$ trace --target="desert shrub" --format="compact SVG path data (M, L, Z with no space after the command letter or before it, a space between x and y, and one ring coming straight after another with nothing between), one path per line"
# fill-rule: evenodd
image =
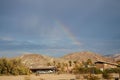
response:
M103 72L98 69L93 67L94 68L87 68L79 67L74 69L74 73L84 74L89 73L97 74L101 74Z
M91 76L87 79L90 80L101 80L96 76Z
M102 72L100 69L96 68L92 68L93 73L96 74L101 74Z
M10 59L4 58L0 58L0 75L25 75L30 74L30 70L25 66L22 64L20 59Z
M99 80L101 79L97 76L93 75L84 75L84 79L91 80Z
M104 72L109 73L118 73L119 75L119 79L120 77L120 67L116 68L112 68L104 70Z
M113 68L113 72L116 73L120 73L120 67L116 68Z
M106 71L105 70L102 74L102 77L105 79L111 79L111 75Z
M113 68L109 68L111 69L105 69L104 73L105 72L110 73L115 73L116 70Z

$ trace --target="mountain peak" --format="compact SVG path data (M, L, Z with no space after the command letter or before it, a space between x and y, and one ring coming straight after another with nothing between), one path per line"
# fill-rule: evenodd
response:
M79 52L71 53L62 57L62 58L70 60L74 60L81 61L85 61L89 59L91 59L93 62L98 61L110 61L111 63L111 60L96 53L85 51L83 52Z

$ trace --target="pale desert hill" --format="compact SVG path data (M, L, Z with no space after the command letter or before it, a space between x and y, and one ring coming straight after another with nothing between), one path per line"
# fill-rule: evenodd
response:
M91 59L93 62L98 61L112 62L115 61L111 58L108 58L92 52L74 52L76 53L71 53L59 58L51 57L39 54L26 54L19 57L22 61L22 63L23 63L27 66L31 68L38 67L47 66L48 63L52 63L52 65L55 60L55 63L68 63L70 61L80 61L78 62L87 61L89 59Z
M118 55L117 55L113 57L115 61L120 61L120 54Z
M53 63L55 61L57 63L61 62L59 63L63 62L67 62L67 60L63 60L65 59L51 57L39 54L26 54L24 55L23 55L19 57L22 61L22 63L23 63L27 66L31 68L39 67L46 66L47 66L48 63Z
M107 56L115 60L116 61L120 61L120 52L119 54L115 54L109 55Z
M86 60L91 59L93 62L98 61L112 62L115 61L111 58L108 58L92 52L88 52L84 51L86 52L79 52L71 53L62 57L64 59L76 61L88 61Z
M26 54L24 55L23 55L19 57L22 61L22 64L23 62L26 66L30 67L34 67L45 66L47 63L51 58L52 57L45 56L38 54Z

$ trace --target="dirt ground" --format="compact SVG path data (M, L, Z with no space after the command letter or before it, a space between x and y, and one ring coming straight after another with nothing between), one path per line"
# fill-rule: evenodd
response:
M0 76L0 80L88 80L83 78L84 74L83 75L79 75L81 76L80 79L76 79L76 75L70 74L58 74L60 75L56 74L41 74L37 76L34 74L30 75L26 75L16 76ZM100 79L102 80L107 80L107 79ZM102 77L101 76L102 75L97 75L99 76L101 77L100 78ZM116 80L114 79L109 79L112 80ZM116 75L117 74L113 75L116 76ZM117 75L118 77L118 74ZM120 79L119 78L119 80L120 80Z
M28 76L23 75L21 76L0 76L0 80L66 80L75 79L75 75L69 74L59 74L61 75L55 74L40 74L39 76L33 75L28 75L30 76L26 75Z

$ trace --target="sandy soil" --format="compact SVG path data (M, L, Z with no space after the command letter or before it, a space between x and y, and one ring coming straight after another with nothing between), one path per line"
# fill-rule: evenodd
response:
M88 79L83 79L83 75L79 75L81 76L80 79L76 79L76 75L70 74L58 74L60 75L56 74L41 74L37 76L33 74L32 75L28 75L14 76L0 76L0 80L86 80ZM117 74L113 75L118 77L118 74L116 75ZM108 80L106 79L100 79L103 80ZM116 80L114 79L109 79L112 80ZM97 75L100 76L101 78L101 75ZM120 79L119 78L119 80L120 80Z
M69 74L63 74L57 75L59 74L41 74L38 76L34 75L26 76L25 75L21 76L0 76L0 80L66 80L75 79L75 75Z

